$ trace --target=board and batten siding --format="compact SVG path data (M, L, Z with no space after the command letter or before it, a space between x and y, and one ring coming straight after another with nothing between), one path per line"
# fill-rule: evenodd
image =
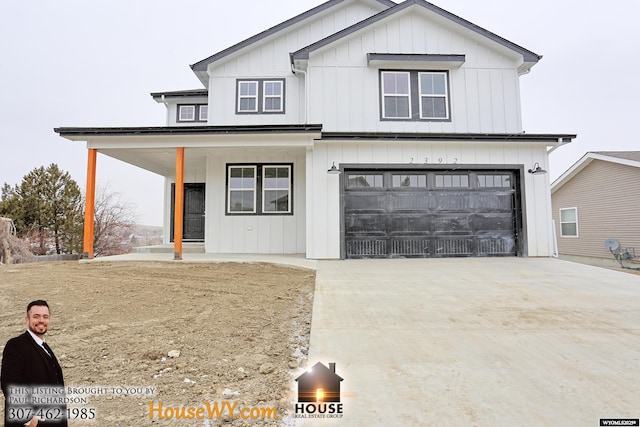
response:
M427 19L421 14L405 13L395 21L378 23L335 44L311 53L307 75L309 87L310 109L309 122L322 124L325 131L433 132L517 133L522 131L519 78L517 68L519 64L517 58L493 49L482 43L445 25ZM379 68L368 64L366 55L370 52L384 52L416 54L465 54L466 61L461 67L448 69L449 81L451 121L423 121L381 120L379 70L384 69L394 69L393 64ZM426 61L423 70L440 69L431 68Z
M247 148L243 150L233 150L209 154L207 158L207 168L205 250L208 253L250 253L295 254L305 252L305 218L306 214L305 197L306 180L305 149L272 150L272 152ZM226 165L238 163L255 164L293 164L293 215L226 215Z
M604 245L605 239L615 239L619 241L622 248L633 247L640 257L640 213L640 168L599 160L594 160L552 194L553 217L555 222L559 254L575 256L614 259ZM578 207L578 237L562 237L560 229L560 209Z
M426 158L428 165L451 165L455 164L474 165L523 165L525 171L538 161L543 168L547 168L547 156L546 147L537 145L498 143L470 143L446 142L438 143L418 142L370 141L316 141L313 151L307 151L307 194L314 197L307 197L307 257L315 259L328 259L339 258L341 241L340 230L341 221L339 176L325 173L334 161L336 165L345 164L391 164L399 166L424 163ZM548 175L532 175L525 172L523 177L525 185L523 207L525 214L528 256L538 256L547 257L552 255L553 245L550 192Z
M358 1L346 1L312 18L256 43L248 48L212 64L209 69L209 125L279 124L289 124L304 123L305 115L305 85L304 76L292 74L289 54L386 9L381 3L379 9ZM285 78L285 114L236 114L236 82L237 78Z

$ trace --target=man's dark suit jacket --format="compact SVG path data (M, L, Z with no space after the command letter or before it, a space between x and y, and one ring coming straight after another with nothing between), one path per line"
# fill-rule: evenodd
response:
M36 386L64 386L62 370L55 356L50 357L42 347L37 344L28 331L23 334L9 340L4 348L0 378L1 387L5 397L5 427L22 427L25 423L9 419L9 406L8 398L10 386L25 386L29 387ZM62 419L57 422L53 420L41 422L37 425L48 425L67 426L66 415L66 405L62 404L55 407L51 413L62 413Z

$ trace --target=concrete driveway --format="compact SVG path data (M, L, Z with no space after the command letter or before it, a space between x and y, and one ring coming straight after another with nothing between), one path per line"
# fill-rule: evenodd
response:
M598 426L600 418L640 418L640 276L552 259L494 258L461 259L319 261L318 266L309 356L309 364L336 362L335 372L342 377L343 418L339 419L303 419L303 426Z

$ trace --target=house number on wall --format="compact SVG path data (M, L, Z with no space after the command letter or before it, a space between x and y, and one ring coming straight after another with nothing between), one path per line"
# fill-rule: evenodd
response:
M425 157L424 159L424 163L427 164L429 162L428 157ZM457 164L458 160L458 158L454 158L453 164ZM438 160L439 163L443 163L443 159L441 156ZM412 156L410 159L410 164L412 164L414 160L414 159Z

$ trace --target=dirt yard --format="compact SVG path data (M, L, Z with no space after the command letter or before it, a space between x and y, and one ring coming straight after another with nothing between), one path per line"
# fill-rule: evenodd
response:
M301 373L306 361L315 275L314 271L281 267L265 264L160 262L156 263L110 262L88 263L65 262L0 266L0 351L8 339L23 332L25 311L28 302L35 299L47 299L51 309L51 324L46 338L62 363L67 389L75 388L77 403L72 404L78 418L91 417L89 410L95 410L95 421L70 420L70 426L123 426L160 425L193 426L255 426L288 425L294 397L294 378ZM204 419L159 418L157 410L150 419L150 401L155 409L161 405L166 416L169 408L205 408ZM242 419L258 414L253 408L277 408L278 420ZM208 412L216 402L221 410L226 402L238 404L230 415L229 406L209 420ZM179 357L168 357L171 351L179 351Z

